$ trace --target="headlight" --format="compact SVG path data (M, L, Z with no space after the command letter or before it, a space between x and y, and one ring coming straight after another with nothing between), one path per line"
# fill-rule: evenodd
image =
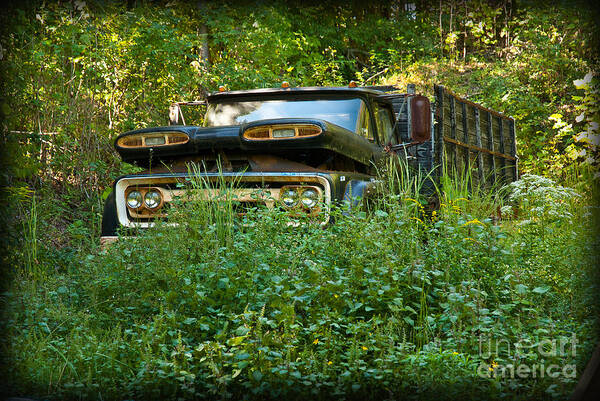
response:
M128 206L133 209L136 209L141 206L142 202L142 196L140 192L134 190L129 193L126 200Z
M302 192L300 199L303 206L309 208L313 208L317 203L319 199L319 194L313 189L307 189Z
M287 207L290 208L294 207L298 202L298 193L296 189L292 188L286 188L281 194L280 198L282 203Z
M150 209L154 209L158 207L160 204L162 200L162 198L159 192L155 190L149 190L144 197L144 202L146 206Z

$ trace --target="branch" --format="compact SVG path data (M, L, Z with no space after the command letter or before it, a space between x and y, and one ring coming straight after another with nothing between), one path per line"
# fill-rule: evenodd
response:
M365 83L370 81L372 79L382 74L387 72L389 70L389 66L386 66L384 69L378 72L364 81Z

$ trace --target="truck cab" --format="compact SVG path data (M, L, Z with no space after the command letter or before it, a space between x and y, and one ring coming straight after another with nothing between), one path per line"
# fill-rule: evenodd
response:
M375 176L375 166L387 154L386 149L399 144L400 138L392 102L379 90L353 87L307 87L262 89L213 93L208 96L203 126L173 125L130 131L119 135L115 142L116 149L123 160L146 168L143 172L117 178L106 205L102 228L103 242L116 238L119 228L150 227L155 219L167 217L169 205L181 192L180 184L190 176L189 163L200 167L195 171L210 181L220 176L228 180L237 179L241 185L236 191L237 201L247 206L259 201L269 207L278 204L287 209L312 215L324 225L328 222L327 208L333 203L346 199L358 199ZM255 194L269 194L267 198Z

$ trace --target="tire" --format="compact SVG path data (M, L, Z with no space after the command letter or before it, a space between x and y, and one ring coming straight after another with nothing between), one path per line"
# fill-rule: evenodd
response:
M117 236L117 229L119 225L118 221L116 203L114 191L109 194L106 200L103 214L102 223L101 236Z

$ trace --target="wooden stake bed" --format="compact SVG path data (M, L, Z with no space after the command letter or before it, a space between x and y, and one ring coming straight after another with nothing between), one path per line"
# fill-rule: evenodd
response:
M518 179L518 157L516 153L516 136L514 119L494 110L490 109L458 96L441 85L434 85L435 104L432 104L433 124L431 140L408 149L407 152L420 170L426 174L432 171L431 179L438 182L444 172L450 175L463 175L468 172L474 185L486 187L495 187L509 183ZM388 92L386 96L392 101L402 141L410 142L411 115L409 98L415 94L413 85L409 85L406 93L390 93L398 88L386 86L370 88Z

